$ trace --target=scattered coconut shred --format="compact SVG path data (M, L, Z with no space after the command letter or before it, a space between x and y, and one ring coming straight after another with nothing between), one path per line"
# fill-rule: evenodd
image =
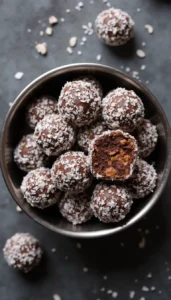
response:
M153 27L151 25L147 24L144 26L146 30L147 30L149 34L152 34L154 31Z
M61 300L61 298L58 294L54 294L53 296L53 300Z
M139 48L136 52L136 55L140 58L145 58L145 56L146 56L144 51L140 49Z
M70 47L75 47L77 43L77 38L78 37L74 36L70 38L69 43Z
M49 19L49 24L54 25L58 23L58 19L54 16L50 16Z
M47 44L45 43L40 43L36 45L35 48L39 54L44 55L46 55L48 51L47 48Z
M22 72L18 72L14 75L15 79L20 80L21 80L24 75L24 73Z

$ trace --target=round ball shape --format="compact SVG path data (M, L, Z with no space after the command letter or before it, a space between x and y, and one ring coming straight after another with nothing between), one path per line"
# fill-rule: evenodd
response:
M58 103L58 109L60 114L66 121L71 123L79 127L89 124L96 120L100 112L101 106L101 98L98 91L91 83L79 80L77 81L67 82L64 86L61 92Z
M124 44L128 42L133 36L133 29L134 23L131 17L125 12L119 9L110 8L101 12L97 17L95 22L95 26L97 34L100 40L104 42L106 44L112 46L119 46Z
M90 207L90 203L88 195L84 193L76 195L66 193L59 203L59 210L63 217L65 218L74 225L81 224L87 222L92 216L92 211Z
M96 217L101 221L105 223L118 222L124 219L129 212L133 203L131 195L126 187L121 186L117 185L110 185L104 182L99 183L101 184L97 184L94 190L92 197L90 206L95 216Z
M103 108L102 113L104 119L109 128L114 129L121 129L130 132L134 130L138 125L141 120L144 116L144 106L140 98L136 95L134 91L130 90L126 90L125 88L117 88L109 93L103 100L102 104Z
M136 128L135 137L136 139L138 144L139 152L140 157L144 158L149 156L154 150L156 146L158 138L158 135L156 126L152 124L150 120L144 119L142 119L137 129Z
M55 114L50 114L52 115L46 115L37 125L35 129L35 133L36 140L38 144L42 149L45 154L49 156L56 156L62 153L63 151L68 150L72 147L75 141L75 132L72 126L71 125L66 123L59 115Z
M36 142L36 139L34 135L32 134L28 134L30 135L27 135L22 138L17 146L14 151L14 160L18 167L25 172L28 172L37 168L45 166L46 162L47 162L47 158L46 156Z
M156 171L153 166L147 163L146 161L139 159L136 164L132 177L127 181L130 192L132 195L133 199L137 199L142 198L148 195L153 192L156 186L157 180L157 175Z
M82 192L89 187L92 181L92 177L90 171L90 167L88 157L82 152L73 151L69 151L59 157L54 163L52 169L52 175L55 181L58 188L63 191L74 193L80 193Z
M3 250L5 259L7 261L8 265L19 271L26 273L30 271L39 264L40 261L43 253L41 247L40 249L39 241L29 233L17 233L7 240Z
M32 129L34 129L39 121L43 119L45 115L49 114L56 113L58 112L57 101L57 100L52 97L47 95L40 97L34 101L29 105L27 110L26 117L28 124Z
M36 207L42 209L43 209L52 205L58 202L60 194L60 191L57 189L52 176L50 170L46 168L40 168L29 172L24 178L21 185L21 191L23 195L26 200L32 207Z

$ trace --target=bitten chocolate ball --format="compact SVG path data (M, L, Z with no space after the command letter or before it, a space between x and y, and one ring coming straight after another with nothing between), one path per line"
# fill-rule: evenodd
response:
M67 219L67 220L75 225L84 223L88 221L92 216L92 211L90 207L90 203L89 198L87 194L81 194L75 195L68 193L66 193L59 203L59 210L63 217Z
M101 135L107 128L104 123L99 121L100 122L93 123L93 124L89 126L81 127L78 132L77 139L78 145L86 152L88 152L89 146L90 148L91 143L94 139L97 136Z
M43 119L45 115L55 113L59 112L58 111L57 104L57 100L50 96L41 96L41 97L32 102L28 107L26 118L29 126L34 129L39 121Z
M58 202L60 194L60 192L57 188L54 182L53 178L49 169L45 168L40 168L29 172L24 178L21 185L21 191L23 195L26 200L32 207L36 207L42 209L43 209L52 205Z
M96 120L100 112L101 106L101 98L98 91L91 83L79 80L77 81L67 82L64 86L61 92L58 103L58 109L61 116L67 121L79 127L89 124Z
M115 185L110 185L106 183L102 182L96 186L92 196L91 202L90 206L95 216L96 217L101 221L105 223L116 222L118 222L124 219L129 212L133 203L131 195L127 189L127 188L121 186Z
M122 45L128 42L133 36L133 29L134 23L131 17L125 12L119 9L110 8L110 9L102 11L97 17L95 22L95 26L97 34L100 40L107 44L111 46L117 46Z
M89 154L90 158L90 162L91 170L93 174L96 178L102 178L106 180L125 180L129 178L132 174L137 157L137 152L138 150L135 138L129 134L124 132L120 130L114 131L106 131L101 135L94 139L91 145Z
M139 155L144 158L150 155L153 151L154 150L157 143L158 135L157 131L156 126L151 123L150 120L144 119L142 119L135 133L135 135L138 145L139 151Z
M114 129L121 129L130 132L134 130L138 125L140 121L144 116L144 106L140 98L136 95L134 91L130 90L127 90L123 88L117 88L109 93L103 100L102 104L103 108L102 113L104 119L109 127L109 128Z
M29 233L16 233L16 234L11 237L11 238L7 240L5 246L3 250L5 259L7 261L8 265L19 271L26 273L30 272L32 269L38 265L42 257L43 253L41 247L40 249L39 241Z
M153 192L156 186L157 180L157 174L153 166L147 163L146 161L142 160L139 159L136 164L132 177L127 181L129 189L133 197L133 199L137 199L142 198L148 195Z
M99 81L94 77L90 75L87 76L81 76L77 79L79 80L83 80L82 81L90 83L98 90L99 94L99 95L102 99L103 93L102 87Z
M50 114L52 115L46 115L37 125L35 129L35 133L36 140L38 144L42 149L45 154L49 156L56 156L62 153L63 151L68 150L72 147L75 141L75 133L73 127L69 124L66 123L60 116L55 114Z
M79 193L82 192L89 187L90 183L91 185L92 177L90 171L90 167L88 157L82 152L73 151L69 151L62 155L57 159L53 165L52 170L52 175L55 181L58 188L63 191L75 193Z
M37 145L35 137L33 134L30 134L23 137L17 146L14 151L14 160L20 169L26 172L28 172L37 168L44 166L47 162L47 158L46 156L38 145Z

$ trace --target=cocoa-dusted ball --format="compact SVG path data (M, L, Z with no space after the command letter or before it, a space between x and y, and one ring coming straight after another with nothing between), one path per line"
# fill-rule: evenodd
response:
M78 132L77 139L78 145L86 152L88 152L89 146L90 148L91 143L94 139L97 136L101 135L107 128L103 122L98 121L88 126L82 127L81 127Z
M89 124L96 120L99 114L101 107L101 98L98 91L91 83L80 80L77 81L67 82L64 86L61 92L58 103L58 109L61 116L67 121L79 127Z
M92 197L90 206L95 216L96 217L101 221L105 223L116 222L118 222L124 219L129 212L133 203L132 200L131 194L129 193L128 189L122 186L114 185L109 185L108 183L102 182L99 184L97 184L94 190Z
M136 130L135 135L138 145L139 151L139 155L144 158L150 155L153 151L154 150L157 143L158 135L157 131L156 126L152 124L150 120L145 119L141 119L141 123L140 121L138 128Z
M46 155L51 156L56 156L62 153L63 151L68 150L72 147L75 141L75 132L72 126L71 125L66 123L59 115L55 114L50 114L52 115L46 115L37 125L35 129L35 133L34 133L38 144L42 149Z
M30 272L32 269L38 265L42 257L43 253L38 240L30 234L28 233L17 233L7 240L3 250L5 259L7 261L8 265L19 271L26 273Z
M67 220L75 225L84 223L88 221L92 216L92 211L90 207L90 203L88 195L84 193L76 195L68 193L66 193L59 203L59 210L63 217L67 219Z
M133 36L133 29L134 23L131 17L125 12L119 9L110 8L101 12L97 17L95 22L95 26L97 34L100 40L101 40L106 44L110 45L111 46L117 46L122 45L128 42Z
M33 134L28 134L22 138L17 146L14 151L14 160L20 169L26 172L28 172L37 168L44 166L47 162L47 158L46 156L38 145L37 145L35 137Z
M103 93L102 87L99 81L94 77L90 75L86 76L81 76L77 79L80 80L90 83L98 90L99 94L99 95L102 99Z
M101 178L107 180L125 180L129 178L132 174L137 157L137 152L138 150L136 141L134 137L127 133L120 130L114 131L106 131L99 136L94 139L91 145L89 153L91 170L93 174L96 178Z
M40 97L31 103L28 107L26 117L27 121L29 126L34 129L39 121L43 119L45 115L55 113L59 112L58 111L57 104L57 100L54 98L48 95L46 97L46 95Z
M44 167L37 169L29 172L24 178L21 185L21 191L23 195L26 200L32 207L36 207L42 209L43 209L52 205L58 202L60 194L60 192L57 188L54 182L53 178L49 169L47 168L42 168Z
M52 175L55 181L58 188L63 191L74 193L80 193L82 192L90 186L92 179L88 157L82 152L73 151L69 151L59 157L54 163L52 169Z
M153 166L147 163L146 161L139 159L136 164L132 177L127 181L129 189L133 197L133 199L137 199L142 198L148 195L153 192L156 186L157 180L157 175L156 171Z
M138 125L140 121L144 116L144 106L140 98L136 95L134 91L130 90L126 90L125 88L117 88L109 93L103 100L102 104L103 108L102 113L104 119L107 125L112 129L118 129L118 128L129 132L133 131Z

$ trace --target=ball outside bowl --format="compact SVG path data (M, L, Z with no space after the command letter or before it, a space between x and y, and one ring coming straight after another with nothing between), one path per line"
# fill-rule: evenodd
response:
M136 80L116 69L106 66L89 63L77 64L69 65L54 69L42 75L29 84L19 95L15 100L7 115L2 131L0 149L1 147L0 157L2 173L9 191L16 202L28 216L43 226L49 229L67 236L81 238L92 238L105 236L116 233L125 229L132 225L142 218L153 206L156 203L165 187L170 172L171 152L171 140L170 127L164 112L157 100L148 89ZM133 89L141 98L145 106L146 118L149 118L157 127L159 137L157 146L151 158L151 162L155 160L155 166L158 176L157 186L153 194L144 199L135 201L131 211L121 223L112 224L106 224L99 222L95 219L84 224L75 226L70 223L59 215L56 205L46 210L40 210L30 207L23 198L19 188L24 174L19 170L13 160L13 152L16 145L24 133L29 132L27 126L23 126L25 123L25 113L28 103L35 97L44 94L49 94L57 98L64 83L76 78L81 75L94 75L100 82L104 91L104 95L116 87L124 87L127 89Z

